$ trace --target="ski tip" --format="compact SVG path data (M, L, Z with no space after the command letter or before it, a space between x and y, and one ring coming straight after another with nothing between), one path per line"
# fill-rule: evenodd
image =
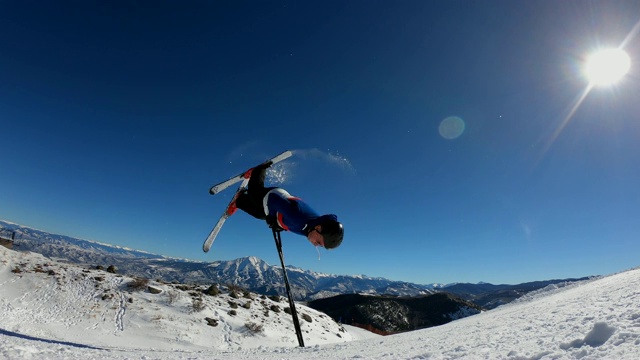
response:
M293 156L293 152L290 150L286 150L272 159L272 160L276 160L276 162L282 161L287 159L292 156Z

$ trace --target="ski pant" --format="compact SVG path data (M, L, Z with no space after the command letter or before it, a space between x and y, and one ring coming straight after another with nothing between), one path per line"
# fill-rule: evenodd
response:
M253 169L248 184L248 188L245 192L240 193L236 201L236 206L240 209L252 216L258 219L265 220L267 219L264 209L263 199L274 187L265 188L264 184L267 166L260 166Z

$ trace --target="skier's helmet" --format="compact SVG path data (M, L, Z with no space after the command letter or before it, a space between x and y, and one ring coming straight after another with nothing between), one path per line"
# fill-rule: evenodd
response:
M335 220L327 220L321 224L322 229L320 233L323 237L324 243L324 247L327 249L332 249L337 247L342 243L344 233L343 226L341 223Z

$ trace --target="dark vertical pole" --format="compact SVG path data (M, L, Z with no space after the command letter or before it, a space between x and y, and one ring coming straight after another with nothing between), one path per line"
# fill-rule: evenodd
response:
M282 231L272 228L273 233L280 259L282 267L285 286L287 293L292 316L295 329L298 341L300 347L304 347L304 342L297 313L293 299L291 293L288 278L286 271L282 249L282 246L280 232Z

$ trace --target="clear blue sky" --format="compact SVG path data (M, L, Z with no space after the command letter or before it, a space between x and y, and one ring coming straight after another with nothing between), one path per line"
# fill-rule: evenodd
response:
M252 1L73 1L51 2L1 1L0 10L0 218L51 232L177 257L213 261L255 255L274 265L279 260L267 225L240 212L227 222L209 255L201 252L201 244L231 197L231 190L216 196L208 195L209 186L286 149L299 150L286 164L285 188L321 213L336 213L346 227L343 246L318 256L306 239L286 232L283 237L286 263L316 271L340 274L363 274L415 282L477 282L508 283L609 273L640 265L640 100L640 36L629 35L640 18L638 1ZM588 83L580 71L586 55L601 47L618 47L624 42L633 64L628 75L613 87L593 88L568 117ZM439 134L442 121L454 115L465 123L463 131Z

